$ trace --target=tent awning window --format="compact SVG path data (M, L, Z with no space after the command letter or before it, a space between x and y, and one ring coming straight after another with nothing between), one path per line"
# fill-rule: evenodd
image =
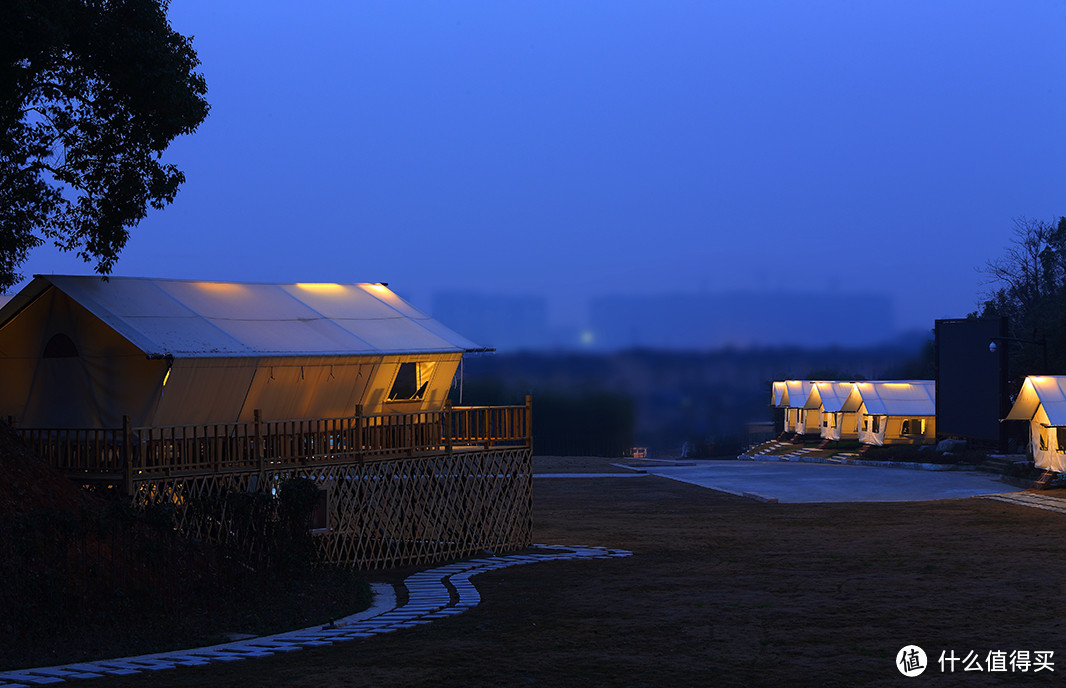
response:
M426 362L404 362L400 364L388 397L388 401L400 401L419 400L423 399L429 386L432 375L436 365L436 361Z

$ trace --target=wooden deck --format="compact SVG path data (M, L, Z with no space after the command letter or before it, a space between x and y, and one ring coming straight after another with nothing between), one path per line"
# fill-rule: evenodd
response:
M302 477L316 482L322 495L322 519L314 532L318 561L371 569L423 564L471 555L483 549L506 551L524 548L531 542L531 483L532 427L531 399L524 406L448 407L439 412L364 415L358 411L348 418L263 421L257 411L252 422L201 426L129 427L106 429L16 429L35 453L76 482L102 484L121 490L137 508L165 504L174 514L175 527L193 537L224 541L255 538L237 531L228 501L241 494L274 495L285 480Z
M130 493L135 482L170 477L185 477L253 471L275 471L286 468L358 463L408 457L448 454L463 450L499 447L532 448L531 400L522 406L484 406L448 407L439 412L425 412L364 415L357 409L355 416L336 418L263 421L256 410L252 422L223 424L152 427L130 427L128 421L118 428L18 428L14 429L36 454L75 481L101 481L123 486Z

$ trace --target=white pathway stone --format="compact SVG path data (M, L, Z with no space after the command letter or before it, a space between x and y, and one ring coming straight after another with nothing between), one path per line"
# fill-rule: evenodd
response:
M395 591L386 584L374 585L374 605L368 610L337 621L331 626L315 627L195 649L49 667L0 672L0 688L19 688L60 683L70 680L102 677L108 675L125 675L219 662L228 662L300 650L307 647L325 646L411 627L464 612L480 603L480 595L469 578L482 573L516 565L567 559L599 559L630 556L630 551L591 546L535 545L536 554L481 558L449 565L414 574L403 582L408 594L408 603L396 606Z
M1024 506L1046 510L1066 514L1066 500L1037 493L1027 492L1017 492L1015 493L989 495L983 498Z

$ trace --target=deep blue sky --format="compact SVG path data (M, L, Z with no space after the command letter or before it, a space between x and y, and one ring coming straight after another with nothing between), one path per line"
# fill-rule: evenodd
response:
M210 117L194 135L177 140L166 155L189 177L174 204L136 227L115 274L264 281L384 281L425 308L436 289L549 294L554 315L576 321L587 298L602 294L784 289L881 291L893 296L900 326L929 329L934 318L961 316L974 308L983 288L979 266L1003 253L1015 217L1053 219L1066 212L1066 67L1062 47L1066 3L1055 1L645 1L330 2L175 0L169 13L176 30L192 35L209 85ZM85 273L90 267L42 247L24 268L24 273Z

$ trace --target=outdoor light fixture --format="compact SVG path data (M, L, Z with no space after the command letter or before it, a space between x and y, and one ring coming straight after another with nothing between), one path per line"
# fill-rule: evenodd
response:
M167 365L166 371L162 383L162 387L165 387L169 379L173 365L173 357L171 354L167 354L165 358Z
M1014 337L1001 336L990 338L989 345L989 353L996 353L998 350L997 342L1001 341L1008 342L1014 342L1036 344L1042 346L1043 360L1043 367L1042 372L1047 373L1048 369L1047 356L1047 340L1045 335L1041 340L1020 338Z

